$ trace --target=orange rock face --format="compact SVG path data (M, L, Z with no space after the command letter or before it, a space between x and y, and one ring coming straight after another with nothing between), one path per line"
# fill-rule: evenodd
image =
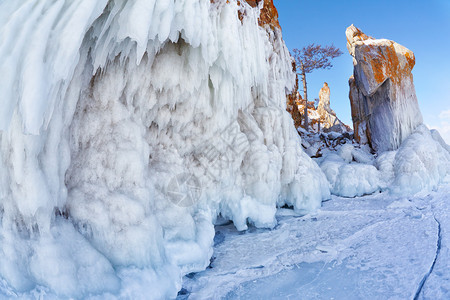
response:
M372 37L368 36L365 34L358 28L357 28L353 25L348 28L347 29L346 33L347 39L347 47L349 50L350 52L350 47L351 49L353 43L357 41L364 41L369 39L373 39Z
M280 28L279 22L278 19L278 13L273 3L273 0L264 0L264 4L261 13L259 21L259 26L263 26L267 24L274 29L275 27Z
M257 7L261 1L264 1L263 6L260 12L259 24L260 26L269 25L272 29L275 28L281 28L278 21L278 13L273 3L273 0L244 0L252 7Z
M292 93L287 95L287 110L291 115L294 121L294 124L296 128L300 127L302 124L302 117L298 107L299 103L299 97L301 100L301 97L298 92L298 76L296 76L296 80L294 88ZM296 65L294 59L292 62L293 72L297 71L296 70Z
M361 55L365 61L369 61L373 72L373 76L377 84L381 84L388 78L398 84L405 76L411 76L411 71L415 64L415 58L412 51L405 49L404 58L406 59L406 63L401 62L397 53L394 42L390 41L386 46L381 47L376 44L371 44L361 47Z
M366 35L359 29L352 25L346 31L348 50L353 57L354 69L354 75L349 79L350 91L350 98L354 128L354 134L357 141L361 143L368 143L375 151L396 150L400 145L423 120L419 109L414 87L412 71L415 64L414 52L393 41L384 39L375 39Z
M347 40L347 47L350 53L361 67L366 76L369 80L369 85L365 91L369 95L389 78L393 83L398 84L406 77L412 77L412 70L415 64L415 57L412 51L392 41L384 39L375 39L366 35L359 29L352 25L346 30Z

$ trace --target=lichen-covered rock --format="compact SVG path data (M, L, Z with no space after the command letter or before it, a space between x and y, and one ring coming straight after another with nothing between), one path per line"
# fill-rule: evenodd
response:
M354 74L349 80L350 90L350 98L355 137L360 143L368 143L375 151L395 150L407 138L418 125L422 124L422 116L419 109L411 72L415 63L415 58L413 52L393 41L385 39L375 39L366 35L359 29L352 25L346 29L348 51L353 56Z
M291 115L294 122L295 128L299 128L302 124L302 116L300 112L298 107L299 103L299 100L301 97L298 91L298 76L296 76L295 85L292 92L291 93L286 95L287 100L286 103L287 104L286 109ZM294 59L292 62L293 71L294 73L296 69L296 65Z
M272 29L277 28L281 28L279 24L278 17L278 13L276 8L273 3L273 0L246 0L246 1L250 6L254 7L258 6L260 2L264 2L260 11L259 24L261 26L268 24Z

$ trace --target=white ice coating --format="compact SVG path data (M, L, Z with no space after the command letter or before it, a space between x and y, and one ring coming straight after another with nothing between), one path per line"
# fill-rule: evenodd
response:
M350 144L344 144L338 147L337 151L332 151L317 160L326 176L330 184L331 193L340 196L353 197L371 194L378 191L388 190L393 195L402 197L422 193L428 193L436 189L450 172L450 149L436 130L431 131L424 125L419 125L413 133L403 142L398 150L380 153L374 161L367 145L357 148Z
M328 182L318 166L303 152L291 118L285 110L285 93L293 88L294 80L290 56L279 31L258 27L259 10L235 1L183 0L39 0L0 2L0 165L0 296L50 295L61 297L83 297L99 295L134 299L175 297L183 274L204 269L209 263L214 232L213 224L217 215L231 219L239 230L246 229L248 223L261 227L274 227L276 205L290 204L298 211L314 211L329 194ZM175 205L176 200L168 192L187 174L196 189L189 205ZM238 9L245 13L242 22L238 17Z
M404 142L398 150L393 161L394 181L392 184L391 191L399 195L408 195L423 191L435 190L447 174L450 174L450 151L445 143L437 131L432 132L424 125L420 125Z

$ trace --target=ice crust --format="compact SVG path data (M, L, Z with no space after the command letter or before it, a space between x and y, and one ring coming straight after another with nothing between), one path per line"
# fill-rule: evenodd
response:
M337 195L345 197L353 197L366 195L381 190L383 184L380 172L373 165L347 161L342 156L347 156L348 152L344 150L345 151L339 151L342 157L334 153L329 153L321 163L321 168L326 175L331 187L331 193ZM350 145L346 144L342 146L352 146ZM342 147L341 149L350 147Z
M406 139L397 152L394 161L394 182L391 191L399 195L406 194L412 194L423 191L429 191L437 189L438 184L442 181L446 174L450 174L450 153L447 148L447 146L437 132L433 134L425 125L421 125Z
M382 152L375 158L366 146L358 147L348 143L341 145L334 151L328 152L324 157L317 160L330 183L331 193L342 197L356 197L380 191L388 190L391 194L398 196L410 196L421 192L426 193L435 190L450 171L450 154L449 147L435 130L430 130L424 125L419 125L415 131L403 142L398 150Z
M0 295L26 297L41 295L48 297L105 297L158 299L176 297L182 275L207 268L211 256L214 233L213 224L217 215L232 220L239 230L246 230L248 222L260 227L275 227L276 205L292 205L299 213L317 209L330 194L326 178L318 166L301 150L300 139L285 108L286 92L292 89L295 81L290 55L281 38L281 31L258 27L259 10L235 1L172 0L98 1L96 0L0 1L0 63L2 95L0 99ZM168 185L184 174L189 174L202 192L190 205L176 205L168 194ZM246 17L238 19L239 9Z

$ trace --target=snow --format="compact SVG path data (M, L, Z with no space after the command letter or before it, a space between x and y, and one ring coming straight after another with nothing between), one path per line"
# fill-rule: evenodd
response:
M353 157L352 153L354 149L354 146L346 143L347 144L342 145L338 150L338 154L346 163L350 163L353 159Z
M360 196L373 193L380 190L382 186L380 177L377 169L371 165L357 164L345 164L339 168L339 174L335 184L333 190L336 195L341 195L345 197L349 197Z
M354 148L351 153L354 161L364 164L370 164L368 165L374 164L374 159L372 155L370 154L370 150L367 145L363 145L359 148Z
M165 0L106 1L106 0L0 1L0 71L5 74L0 81L2 95L0 106L0 294L28 298L37 295L48 297L169 298L175 296L181 285L181 275L207 268L212 252L215 219L219 215L234 222L237 229L246 230L250 224L270 229L276 226L276 206L292 205L297 212L307 213L319 208L322 200L330 198L328 183L320 168L301 150L300 141L286 108L286 92L292 89L295 81L290 55L281 37L281 31L261 28L258 24L259 9L235 1ZM238 9L247 17L238 19Z
M411 299L418 295L418 299L447 299L450 295L448 282L449 242L449 211L450 176L437 190L422 196L404 197L391 196L388 192L352 199L335 197L314 214L299 216L286 209L279 210L277 214L279 225L271 231L251 228L244 233L239 233L230 225L217 226L213 261L207 270L184 277L183 282L184 293L191 299L286 299L302 297L308 299ZM181 294L178 299L185 299Z
M413 134L406 139L397 152L394 162L395 179L391 191L397 194L413 194L422 191L430 191L436 189L438 185L442 180L446 174L450 173L450 153L447 149L443 148L441 143L435 140L427 127L421 124Z
M392 194L400 196L410 196L419 193L427 193L435 189L450 172L450 152L447 145L442 139L437 131L431 131L424 125L420 125L403 143L398 150L383 152L373 155L367 145L358 145L346 140L344 144L331 147L327 151L323 151L323 156L315 159L325 174L329 183L332 194L345 197L353 197L371 194L380 191L388 190Z
M334 153L328 154L322 161L320 165L328 180L331 186L331 190L332 194L347 197L352 197L365 195L380 191L383 186L381 175L379 171L372 165L359 163L352 163L343 159L342 155L348 159L352 158L351 154L354 149L352 145L345 144L342 146L351 146L349 147L340 147L345 151L339 151L341 157Z

